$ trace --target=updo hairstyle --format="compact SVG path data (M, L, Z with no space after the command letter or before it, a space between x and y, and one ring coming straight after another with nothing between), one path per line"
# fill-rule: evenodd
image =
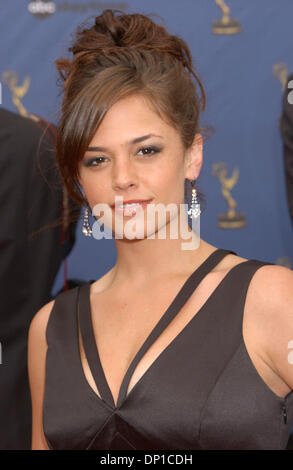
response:
M127 14L119 10L107 9L94 19L94 24L90 26L80 25L76 30L74 40L68 51L73 54L71 58L59 58L55 62L64 93L57 133L56 151L57 161L63 182L70 195L82 205L88 204L81 191L78 180L78 165L105 115L112 105L120 99L137 93L144 96L158 115L179 132L185 149L189 148L193 142L196 133L201 133L205 138L204 129L199 128L200 111L205 109L206 99L202 83L194 71L190 49L184 40L168 33L166 29L143 14ZM200 203L204 198L203 194L197 191ZM200 88L201 96L197 94L196 85ZM187 194L185 183L185 199Z

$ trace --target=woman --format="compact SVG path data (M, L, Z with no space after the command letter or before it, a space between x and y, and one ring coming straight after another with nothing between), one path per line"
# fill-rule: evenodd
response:
M33 413L32 449L282 449L286 447L293 418L293 372L288 346L293 338L293 275L291 270L259 261L242 258L232 251L219 249L201 239L175 209L184 203L184 184L197 179L202 165L203 141L199 127L200 108L205 106L205 96L201 82L194 72L189 48L182 39L173 36L146 16L107 10L96 18L93 27L79 29L72 48L73 60L59 59L56 66L64 82L64 93L57 145L58 164L65 184L72 195L88 209L104 204L109 208L100 219L115 237L117 261L114 267L102 277L60 294L37 313L30 326L28 360ZM164 220L150 220L149 206L166 208L170 204L175 204ZM195 190L189 212L193 222L199 217L197 195ZM137 200L146 202L122 209L113 206L118 196L124 203ZM83 229L86 234L98 233L97 227L90 227L86 209ZM171 236L173 221L184 228L177 237ZM192 249L184 247L186 230L191 238ZM201 89L202 103L198 96L191 74ZM133 229L142 236L131 239ZM136 223L128 227L136 216ZM158 238L165 230L166 236Z

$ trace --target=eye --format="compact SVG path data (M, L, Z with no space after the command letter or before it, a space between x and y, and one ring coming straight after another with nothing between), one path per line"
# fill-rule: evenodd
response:
M99 166L107 159L104 157L94 157L89 159L85 162L85 166L89 167L92 166ZM96 164L92 164L95 162L96 162Z
M96 157L90 158L83 164L87 167L99 167L108 159L105 157L99 156ZM148 146L146 147L142 147L138 150L138 154L139 152L143 152L143 156L146 157L150 157L156 153L160 152L161 148L154 146Z
M151 156L156 153L158 153L161 149L155 146L147 146L149 147L144 147L140 148L138 152L144 151L143 156ZM145 153L145 151L147 151L150 153Z

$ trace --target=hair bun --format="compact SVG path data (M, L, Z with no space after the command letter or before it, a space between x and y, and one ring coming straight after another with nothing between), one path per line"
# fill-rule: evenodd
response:
M100 33L109 37L109 39L113 41L115 46L121 46L123 37L125 32L125 28L121 21L121 19L113 14L113 13L117 12L123 14L120 10L113 10L107 9L99 16L95 17L95 28L96 32Z
M75 43L69 50L75 55L79 53L83 55L87 53L91 53L108 55L109 53L114 52L116 47L129 47L147 51L153 51L157 53L166 53L178 60L192 72L192 58L188 47L184 40L178 37L172 35L162 26L156 23L150 17L140 14L126 14L120 10L105 9L101 15L95 17L95 24L88 30L81 27L77 28L76 39ZM160 15L154 13L150 15L160 17Z
M126 14L120 10L106 9L101 15L96 17L94 28L99 35L97 43L101 46L99 50L111 49L116 46L121 47L136 47L134 48L169 54L178 60L191 71L193 66L192 59L188 46L181 38L172 35L162 26L156 23L149 17L142 14ZM164 21L158 14L153 13L149 16L155 16L160 18ZM104 42L107 37L107 44Z

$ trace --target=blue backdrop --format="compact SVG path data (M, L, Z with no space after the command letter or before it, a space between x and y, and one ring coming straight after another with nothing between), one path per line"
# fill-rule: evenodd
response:
M12 0L1 5L0 32L2 106L16 112L30 115L37 114L56 124L58 109L61 103L54 60L64 55L77 25L88 17L98 15L104 8L118 8L128 12L157 13L163 17L168 30L186 40L190 46L196 69L204 85L207 96L207 109L200 124L214 127L215 132L204 148L204 164L198 180L199 188L206 196L207 204L201 219L201 237L215 246L230 249L247 258L253 258L293 267L293 231L287 205L281 135L279 125L282 97L287 77L293 70L292 36L293 0L225 0L225 4L217 0L134 0L127 2L104 2L81 0L68 1ZM114 240L97 240L84 237L79 223L76 244L68 259L68 277L85 280L98 278L115 264L116 254ZM226 182L240 171L230 194L237 204L235 216L231 218L226 226L219 226L219 222L227 219L228 204L222 193L219 169L223 165L227 168ZM58 292L63 282L63 266L56 279L52 293ZM224 16L224 5L230 8L230 13ZM214 29L214 21L218 21L218 30Z

